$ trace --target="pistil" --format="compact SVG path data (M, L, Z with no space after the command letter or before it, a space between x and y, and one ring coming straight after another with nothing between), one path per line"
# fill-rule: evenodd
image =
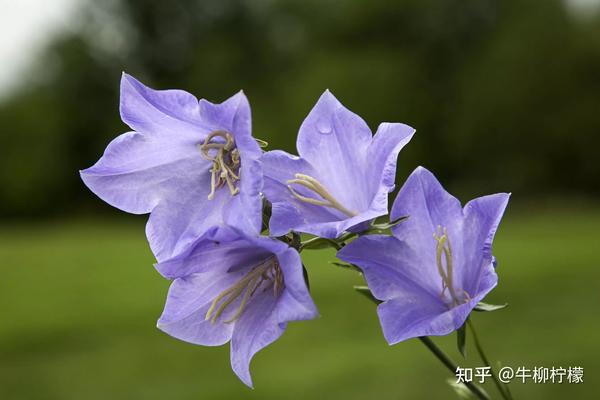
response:
M453 280L453 271L452 250L449 238L448 239L447 229L440 226L438 226L438 232L433 234L433 236L437 243L436 250L436 262L439 274L442 279L442 289L441 296L443 297L447 288L455 306L461 303L455 291Z
M203 157L212 162L211 171L211 190L208 196L209 201L213 199L217 189L226 185L233 196L239 193L239 189L236 184L240 179L239 175L240 161L239 151L235 146L235 142L233 137L229 132L218 130L209 134L199 149ZM216 138L219 138L223 141L211 141Z
M295 179L291 179L287 181L289 191L291 192L294 197L304 202L315 205L328 207L336 209L350 217L357 216L356 212L352 211L345 207L316 179L308 175L297 173L295 175ZM321 197L320 199L305 196L297 192L292 186L292 184L297 184L305 187Z
M227 308L230 305L241 296L241 301L234 315L223 323L230 323L236 321L241 316L249 301L258 289L262 286L264 292L273 286L273 294L276 298L282 293L284 283L283 274L279 265L275 257L270 257L251 269L246 275L233 285L220 293L214 298L210 308L206 313L205 320L209 320L214 324Z

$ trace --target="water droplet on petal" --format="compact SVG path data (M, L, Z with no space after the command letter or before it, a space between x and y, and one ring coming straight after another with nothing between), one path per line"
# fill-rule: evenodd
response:
M318 121L317 120L316 127L319 133L324 134L331 134L332 132L332 127L330 122L326 120L323 119Z

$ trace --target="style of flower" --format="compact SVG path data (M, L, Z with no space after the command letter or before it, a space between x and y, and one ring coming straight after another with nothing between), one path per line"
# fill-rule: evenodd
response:
M130 213L138 214L151 213L145 230L151 247L158 261L166 259L181 251L210 227L234 221L237 227L258 232L261 224L261 197L262 175L258 159L262 151L251 135L251 122L250 107L244 94L240 92L222 103L213 104L203 99L199 101L191 94L180 90L152 90L127 74L122 74L120 110L122 120L133 130L118 137L109 144L100 160L93 166L80 172L84 183L99 197L113 206Z
M393 236L373 235L359 237L338 252L338 257L344 261L358 265L362 270L372 293L376 298L383 301L377 308L385 339L391 344L415 337L434 335L446 335L461 327L472 310L497 283L494 259L492 255L492 241L509 199L509 194L501 193L477 198L469 202L462 209L459 200L446 192L431 172L419 166L410 176L400 191L392 207L391 219L408 216L406 220L392 228Z
M374 137L364 120L344 107L329 91L325 91L301 126L297 140L298 157L277 150L265 153L261 158L265 177L263 192L272 205L272 216L270 222L270 233L275 236L282 236L291 230L308 233L327 238L336 238L345 230L359 229L359 225L387 213L387 195L394 187L397 156L402 147L408 143L415 131L407 125L397 123L381 123Z
M298 252L282 241L262 236L251 235L231 227L209 229L195 244L176 257L157 264L156 268L164 276L174 280L170 288L164 311L157 324L160 329L172 336L191 343L208 346L218 346L230 341L232 369L246 385L252 386L249 365L254 354L280 337L283 333L288 322L315 318L318 314L305 282L302 263Z

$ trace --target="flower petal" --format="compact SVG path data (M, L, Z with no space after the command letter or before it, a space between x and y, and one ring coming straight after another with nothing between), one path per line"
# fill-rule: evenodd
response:
M277 322L282 323L293 321L315 319L318 315L317 309L310 295L304 276L301 258L297 251L289 247L285 250L277 255L284 277L285 289L279 299L276 311L277 313Z
M174 183L180 180L179 189L174 196L156 206L151 214L146 227L146 233L151 247L158 261L162 261L181 252L198 240L201 235L212 227L221 227L227 224L232 225L251 234L258 234L261 226L262 204L260 196L260 188L262 180L260 173L255 172L241 180L240 193L233 197L225 187L216 191L214 196L210 201L207 197L210 189L209 176L204 176L202 180L191 180L184 177L171 178ZM246 162L245 168L258 168L257 162ZM240 173L244 175L248 169L243 169Z
M270 241L272 239L262 238L250 240L237 229L226 226L210 228L205 234L197 238L196 242L175 257L158 263L155 266L159 273L168 279L180 277L197 273L216 270L224 272L244 266L249 267L266 258L271 254L271 249L265 246L265 240ZM284 243L279 242L283 248L287 247Z
M304 225L299 225L293 229L299 232L308 233L325 238L336 238L346 231L360 232L368 228L370 221L383 214L379 211L368 210L353 217L338 221L313 223L309 223Z
M231 339L234 325L221 322L227 320L235 311L235 307L231 307L225 310L224 314L214 323L206 320L206 314L214 298L222 291L234 284L239 277L237 274L228 274L219 269L215 269L201 273L189 275L175 280L170 287L164 311L157 323L157 327L166 333L178 339L199 345L214 346L222 345Z
M249 103L244 93L241 91L221 103L215 104L203 99L199 103L201 119L216 130L224 130L233 134L237 146L243 159L259 159L261 152L260 147L251 134L251 112Z
M436 242L433 235L440 228L446 228L451 242L455 264L460 264L462 259L462 208L460 202L445 190L431 172L422 167L418 167L408 178L395 199L390 216L392 220L405 216L409 218L392 228L394 236L404 241L418 254L422 257L421 264L435 270L436 266L435 256Z
M445 320L441 323L435 321L448 310L441 304L436 302L432 302L428 296L422 299L418 296L398 298L386 301L378 306L377 311L380 321L385 339L391 345L395 344L404 340L415 337L450 333L451 329Z
M191 94L181 90L155 90L146 86L131 76L124 73L121 80L121 89L120 110L122 120L133 130L145 134L167 137L177 140L187 140L198 141L210 131L210 127L205 124L200 117L198 100Z
M492 243L497 229L509 200L510 194L506 193L497 193L499 194L490 195L477 198L467 203L464 208L463 241L464 241L465 265L462 271L462 284L465 289L474 291L478 290L477 285L481 275L482 269L493 262L492 249Z
M315 318L318 313L309 293L304 279L301 260L298 252L278 240L262 237L249 238L255 249L263 245L275 253L284 277L285 288L279 297L275 297L270 290L258 292L236 324L231 342L231 359L232 369L245 384L252 387L252 383L249 368L252 357L260 350L273 342L282 335L289 321L305 320Z
M236 323L231 340L231 365L233 370L236 374L247 386L252 387L252 381L249 369L251 360L257 352L275 341L282 335L286 327L285 323L279 324L277 320L277 315L275 311L277 304L277 298L269 291L258 291L247 308Z
M289 191L287 181L294 178L295 173L300 173L312 176L317 174L309 163L302 159L282 151L277 150L265 153L261 158L264 174L264 184L263 191L266 197L272 204L272 216L270 222L270 234L274 236L281 236L287 234L291 229L301 231L301 227L308 226L315 222L338 222L341 217L328 208L303 202L294 197ZM308 233L319 234L314 231L305 231Z
M317 314L303 277L302 264L299 254L285 243L275 239L249 234L245 231L231 227L225 226L210 229L191 246L174 258L157 264L156 268L163 276L170 277L182 276L173 282L165 310L158 324L159 328L176 337L193 343L210 345L223 344L231 337L231 362L233 370L245 384L252 386L249 365L254 354L281 336L288 321L314 318ZM222 322L232 319L241 304L243 298L239 297L226 307L215 323L205 321L207 312L218 294L234 285L255 267L273 255L277 257L283 276L283 292L277 296L272 286L259 291L255 289L238 319L226 324Z
M121 112L123 121L137 131L121 135L110 143L101 159L93 166L81 172L81 177L90 189L109 204L128 212L139 214L152 212L146 230L150 245L159 262L165 260L181 251L210 227L234 220L239 226L254 232L259 232L261 221L261 203L260 194L262 178L257 160L260 154L259 146L251 136L251 121L249 103L241 92L220 104L213 104L203 100L201 105L192 94L179 90L154 90L145 86L134 78L124 73L121 82ZM234 198L225 190L219 190L212 201L207 199L210 188L210 162L202 157L197 147L208 133L219 129L225 129L236 136L236 143L240 152L242 166L240 172L244 177L240 183L240 194Z
M300 158L278 151L267 152L261 159L265 168L265 182L264 193L273 205L273 214L270 224L271 234L281 235L293 230L330 238L338 237L342 232L362 227L366 222L387 213L387 194L394 188L395 169L398 152L412 137L414 130L406 125L385 123L381 125L376 136L372 138L370 129L361 118L344 107L330 92L326 90L300 127L297 143ZM356 215L350 216L337 209L303 202L289 193L287 181L295 178L297 172L317 179L341 205ZM315 193L298 185L293 188L302 195L315 198Z
M290 230L307 233L327 238L336 238L342 233L364 222L375 218L387 212L387 204L384 210L378 210L368 209L351 218L332 208L310 204L299 200L289 192L287 181L294 178L295 173L299 173L311 176L318 176L318 174L306 160L282 151L277 150L265 153L261 158L264 172L264 184L263 191L268 200L272 203L272 216L270 222L270 234L274 236L286 235ZM304 193L303 188L299 186L296 190L310 197L315 195L308 192Z
M322 95L302 124L300 128L297 140L297 148L300 156L307 161L318 173L317 179L348 209L359 211L363 211L368 208L374 193L368 193L364 177L360 172L366 163L367 149L372 139L371 131L363 119L346 108L327 90Z
M338 252L338 258L344 261L357 264L363 271L369 287L375 297L383 302L377 309L384 336L390 345L414 337L433 335L446 335L462 326L468 315L475 306L497 283L497 277L491 263L479 283L479 290L470 302L451 308L440 299L441 287L441 279L420 263L420 257L404 243L393 237L381 235L371 235L358 238Z
M146 235L153 252L159 262L172 257L183 251L194 242L205 232L212 227L224 225L223 212L231 201L232 197L227 190L217 190L214 197L211 201L207 198L210 188L209 177L203 180L195 181L189 179L172 177L172 181L179 181L179 190L155 207L150 216L146 228Z
M189 180L201 181L204 173L208 178L208 163L198 153L194 148L175 142L167 142L159 138L146 136L135 132L130 132L119 136L110 143L106 149L104 154L94 166L80 172L82 180L92 191L102 199L113 206L130 213L140 214L150 212L158 203L171 193L178 190L179 181L171 177L184 175Z
M262 187L262 173L258 159L260 148L251 135L251 121L249 104L244 94L240 92L220 104L214 104L202 99L200 103L200 113L203 120L215 130L226 130L234 135L241 158L239 194L232 197L226 187L218 190L212 200L207 200L210 185L208 167L205 178L201 181L188 178L181 182L180 188L171 201L158 205L150 218L146 231L152 248L159 261L173 256L195 241L197 237L211 227L226 224L234 225L251 233L259 233L262 222L262 201L260 195Z
M252 234L259 234L262 227L262 201L261 194L263 187L263 174L260 162L250 158L244 159L239 171L240 176L239 189L239 194L232 197L227 207L224 211L224 219L225 223Z
M398 155L400 151L411 139L415 132L413 128L407 125L399 123L381 123L367 151L368 166L365 170L366 176L366 182L369 188L368 193L375 193L369 208L375 211L381 211L382 215L387 213L388 201L388 193L395 188L396 167Z
M431 301L442 303L439 296L442 289L441 279L435 268L427 268L420 264L420 256L405 243L392 236L382 235L369 235L360 237L348 244L337 253L337 257L344 261L358 265L363 271L369 287L376 298L382 300L387 300L400 296L404 296L408 293L417 293L424 298L429 296Z
M431 301L431 297L415 293L405 292L405 295L388 300L378 306L378 314L386 341L391 345L412 338L424 336L441 336L449 334L462 326L473 309L497 283L497 276L490 264L480 283L480 290L474 298L467 302L449 309L446 305L440 302Z

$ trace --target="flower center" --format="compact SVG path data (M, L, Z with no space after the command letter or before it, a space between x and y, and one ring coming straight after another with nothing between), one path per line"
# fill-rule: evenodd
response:
M287 180L288 188L292 195L299 200L311 204L321 206L330 207L338 210L349 217L357 216L356 212L352 211L345 207L316 179L308 175L297 173L294 179ZM321 199L305 196L297 192L292 186L294 184L301 185L318 195Z
M232 135L226 131L218 130L209 134L206 138L203 144L199 145L199 149L203 157L212 162L211 170L211 190L208 196L209 201L213 199L217 189L226 185L233 196L239 193L239 189L237 185L239 181L240 155Z
M213 325L229 305L241 296L241 300L234 315L223 323L230 323L236 321L242 314L249 301L261 286L263 292L273 287L273 296L278 297L281 293L284 287L284 280L282 271L275 256L272 256L254 267L235 284L221 292L214 298L210 308L206 313L205 320L210 320Z
M453 280L453 270L452 251L450 241L445 227L438 226L438 231L434 232L433 236L437 243L436 248L436 262L439 274L442 280L442 290L440 295L443 299L446 289L448 290L454 306L461 304L470 300L470 296L466 291L462 290L462 299L457 295Z

